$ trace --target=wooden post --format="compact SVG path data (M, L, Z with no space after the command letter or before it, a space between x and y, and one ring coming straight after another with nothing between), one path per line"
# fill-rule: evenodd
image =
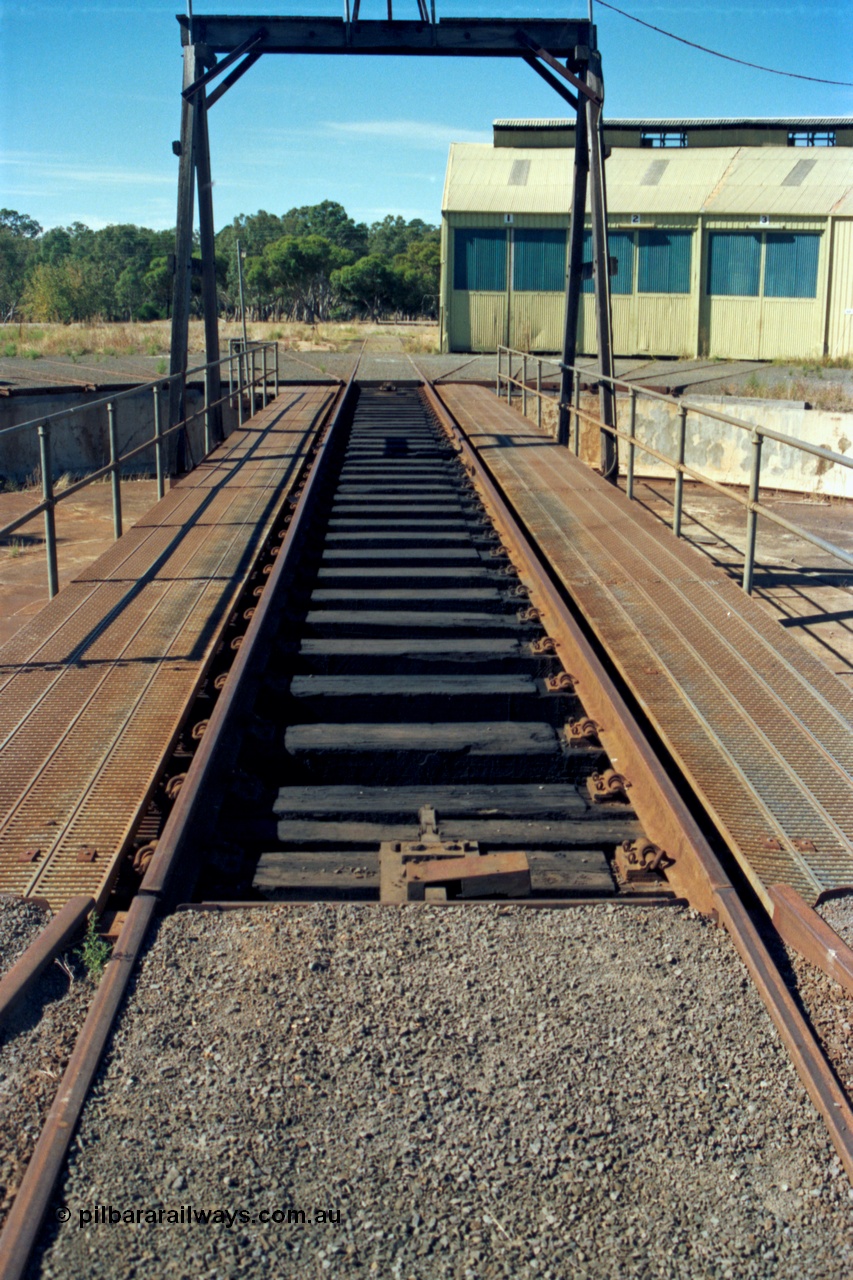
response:
M570 366L575 364L579 310L582 292L584 223L589 165L585 106L581 103L578 109L576 121L573 175L565 303L565 314L561 380L559 396L558 443L568 446L571 411L569 407L572 395L573 378Z
M610 380L614 376L606 196L601 118L604 92L600 56L596 51L591 51L587 82L600 101L586 100L593 249L593 270L598 351L600 412L602 424L616 426L615 409L615 391ZM618 475L618 451L616 437L605 431L600 431L601 469L604 477L615 483Z
M213 202L206 97L206 91L202 87L196 97L197 124L195 153L198 192L203 305L206 359L210 366L207 373L206 384L209 390L209 426L211 440L216 444L223 439L221 412L221 377L216 276Z
M185 378L188 354L188 335L191 287L194 198L194 176L197 110L197 95L190 99L182 98L175 259L171 336L169 400L169 428L174 427L186 417ZM188 88L197 78L199 67L196 44L188 43L183 50L183 89ZM186 448L183 433L179 433L176 468L180 472L185 469Z

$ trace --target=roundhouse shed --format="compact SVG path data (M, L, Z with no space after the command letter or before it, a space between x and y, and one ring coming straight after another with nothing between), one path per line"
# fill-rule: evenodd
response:
M609 121L605 126L605 142L611 152L606 167L614 347L616 354L750 359L842 357L853 354L853 119ZM549 121L495 121L493 144L451 144L443 198L441 308L442 348L446 351L492 351L502 343L525 351L561 351L574 132L572 121ZM596 350L591 279L585 283L579 326L579 350L591 354ZM588 230L586 261L592 257Z

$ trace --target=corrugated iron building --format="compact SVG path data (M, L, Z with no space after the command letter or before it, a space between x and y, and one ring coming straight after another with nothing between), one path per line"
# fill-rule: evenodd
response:
M615 352L623 355L704 356L749 359L837 357L853 355L853 120L812 119L779 121L609 121L605 127L605 143L612 148L606 167L610 257L616 261L611 283ZM561 350L572 166L573 125L568 121L496 121L493 144L452 144L443 198L441 310L442 348L451 351L493 351L501 342L522 350L550 352ZM585 282L578 350L595 352L592 285Z

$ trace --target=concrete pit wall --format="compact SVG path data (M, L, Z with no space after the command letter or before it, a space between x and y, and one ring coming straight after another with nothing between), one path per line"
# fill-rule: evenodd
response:
M0 429L67 410L76 412L51 424L51 450L54 481L64 474L81 477L110 462L106 405L88 410L85 406L104 399L104 391L84 392L73 390L14 394L0 399ZM25 483L39 474L39 443L37 431L34 427L0 436L0 477L14 484ZM153 391L145 386L135 395L116 401L116 420L119 452L124 454L153 436ZM187 414L200 413L187 429L190 459L198 462L204 454L203 385L192 383L187 386ZM123 464L122 474L128 476L153 475L155 470L154 446ZM166 474L173 474L180 433L176 432L165 441ZM237 424L237 412L227 402L222 405L223 426L227 436ZM166 393L161 392L161 421L164 431L168 424L168 403Z
M690 396L690 402L797 439L849 456L853 462L853 414L806 409L798 402ZM685 463L715 482L748 487L752 462L751 432L690 412L687 418ZM853 470L766 438L761 449L761 487L804 494L853 499ZM677 450L678 410L673 404L637 398L636 437L673 459ZM639 478L674 478L674 470L636 448L635 475ZM581 422L581 456L594 467L600 464L599 433L595 428ZM617 421L621 431L629 428L629 397L620 395L617 399ZM598 413L598 396L583 395L581 409L589 413ZM624 475L628 448L625 441L619 441L620 471ZM535 399L530 396L528 414L535 413Z

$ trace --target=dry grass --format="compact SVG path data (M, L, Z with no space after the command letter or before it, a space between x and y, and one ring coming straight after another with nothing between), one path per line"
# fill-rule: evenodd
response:
M5 327L0 334L0 356L37 359L42 357L125 356L168 356L171 334L169 320L141 323L107 324L23 324ZM279 341L285 350L341 352L375 333L400 335L405 343L416 344L406 350L425 352L437 350L438 326L426 325L414 332L411 326L354 322L340 322L312 325L287 322L251 322L246 325L249 340ZM189 349L191 356L204 353L203 322L194 320L189 325ZM223 320L220 324L220 340L224 349L228 338L242 338L242 323Z
M815 409L836 413L853 412L853 395L844 383L834 380L823 381L820 377L796 377L767 381L753 374L744 382L731 384L724 388L724 394L736 397L770 400L787 400L805 402Z
M836 357L824 356L811 358L801 361L794 361L777 358L773 360L773 364L779 366L790 366L794 364L798 364L803 374L819 373L824 369L853 369L853 357L849 356Z
M415 355L437 354L440 350L440 341L438 325L430 325L408 333L403 336L403 349L406 354Z

